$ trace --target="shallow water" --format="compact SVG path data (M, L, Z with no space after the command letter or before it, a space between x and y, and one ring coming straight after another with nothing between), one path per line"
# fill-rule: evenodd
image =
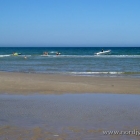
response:
M121 136L117 135L111 136L107 135L103 135L103 131L110 130L131 131L135 129L140 130L140 108L139 95L109 94L74 94L52 95L12 95L4 94L0 96L0 139L9 138L10 140L15 139L23 138L23 133L27 140L32 137L36 137L40 136L40 139L59 139L57 138L66 139L95 139L123 139L138 139L140 136L129 135L125 135Z
M106 50L111 50L111 53L106 55L95 55L94 53L100 52L103 48L95 47L26 47L1 47L0 50L0 71L17 72L36 73L59 74L87 76L116 77L136 77L140 78L140 64L139 66L140 59L140 47L135 48L133 47L117 47L105 48L103 49ZM22 53L22 55L17 56L13 56L12 53L15 52ZM43 52L45 52L46 51L50 54L46 56L42 56ZM56 52L60 52L62 54L58 56L56 56ZM25 58L26 55L26 60Z

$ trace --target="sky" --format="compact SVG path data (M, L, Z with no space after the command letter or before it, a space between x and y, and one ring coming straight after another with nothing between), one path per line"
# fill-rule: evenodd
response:
M42 46L49 47L53 46L58 47L82 46L89 47L100 47L104 46L113 47L123 47L128 46L135 47L140 46L140 0L0 0L0 47L9 46L9 47L13 46L20 47Z

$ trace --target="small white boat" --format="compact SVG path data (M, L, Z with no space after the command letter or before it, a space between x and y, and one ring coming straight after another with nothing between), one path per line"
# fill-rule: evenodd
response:
M106 50L108 51L102 51L95 53L97 55L108 54L112 51L110 50Z

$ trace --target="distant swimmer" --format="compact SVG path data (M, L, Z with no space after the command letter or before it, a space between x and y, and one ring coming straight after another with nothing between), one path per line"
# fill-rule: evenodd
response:
M43 55L48 55L48 52L44 52Z
M13 55L16 56L19 54L15 52L14 53L13 51Z
M21 53L13 52L13 55L16 56L21 55Z
M103 50L102 48L101 52L105 51Z
M26 55L25 57L24 55L24 59L27 59Z
M60 55L62 53L56 52L56 55Z

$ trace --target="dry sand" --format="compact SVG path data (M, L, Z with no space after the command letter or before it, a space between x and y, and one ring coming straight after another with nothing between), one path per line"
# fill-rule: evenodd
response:
M56 94L67 93L114 93L135 94L140 94L140 78L132 78L112 77L95 77L75 76L62 75L56 74L58 75L52 74L39 74L21 73L1 72L0 73L0 93L6 93L21 94L41 93L48 94L52 93Z

